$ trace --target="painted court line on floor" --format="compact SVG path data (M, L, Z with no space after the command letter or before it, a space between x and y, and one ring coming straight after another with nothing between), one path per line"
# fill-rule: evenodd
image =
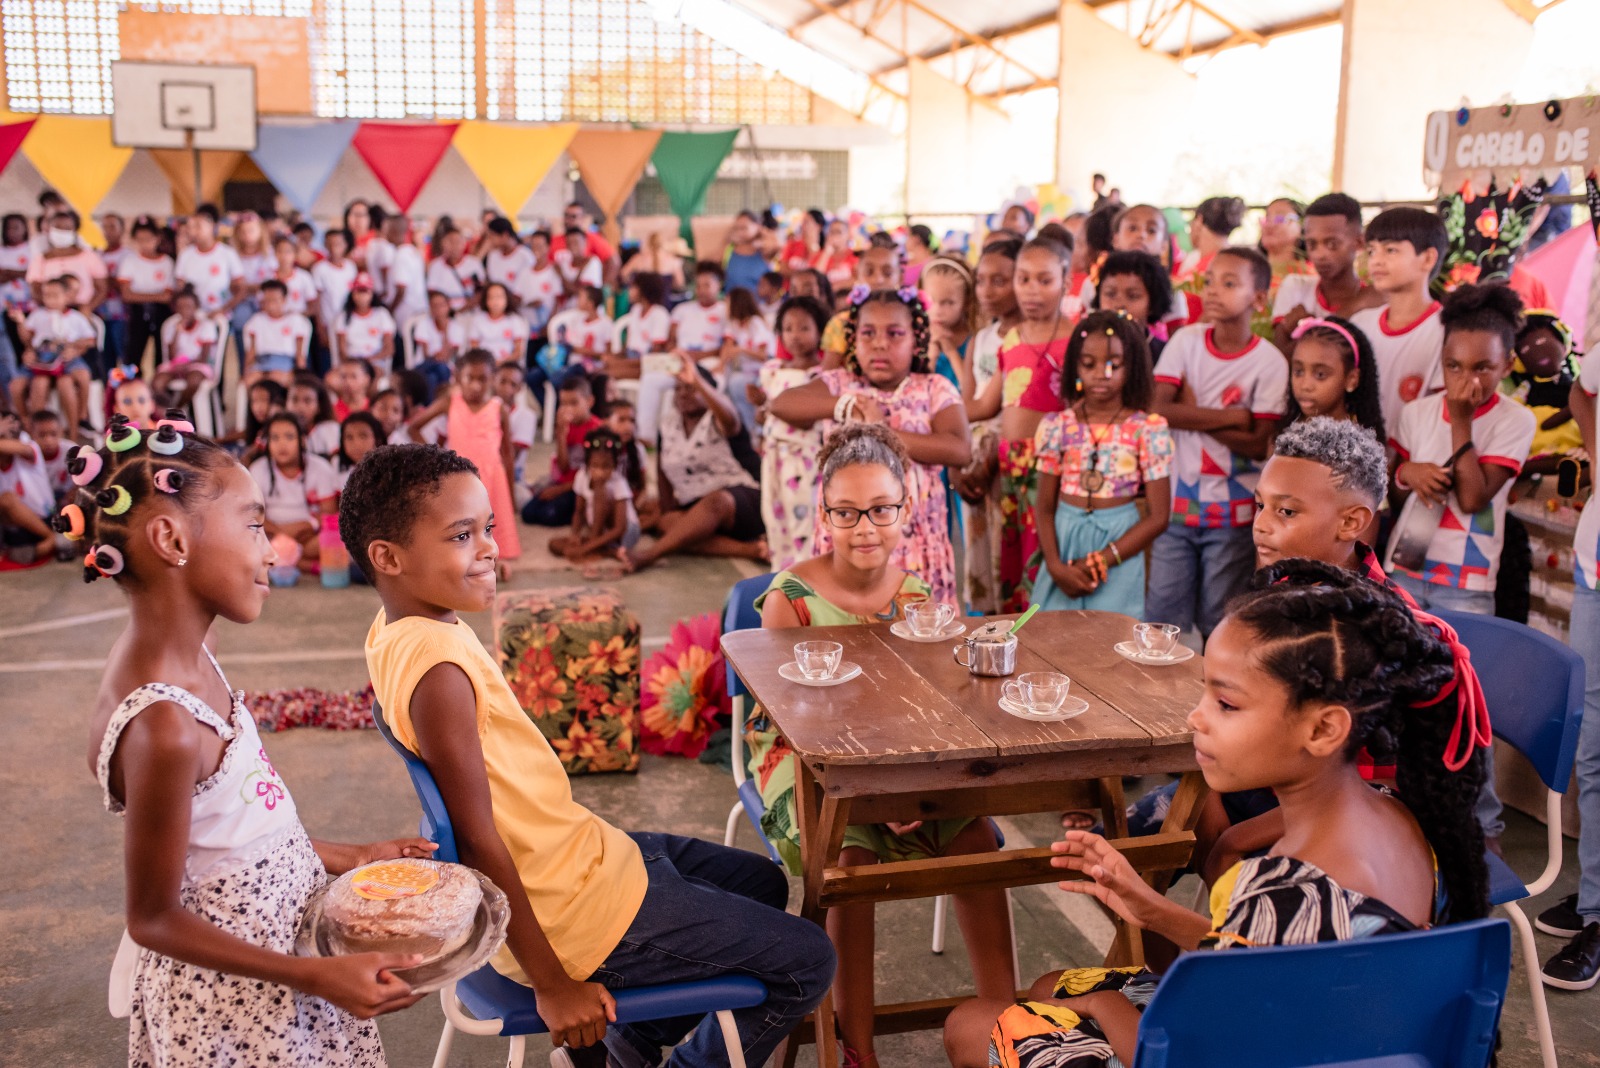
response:
M116 608L90 613L63 617L20 626L0 629L0 639L5 639L119 619L128 616L128 608Z

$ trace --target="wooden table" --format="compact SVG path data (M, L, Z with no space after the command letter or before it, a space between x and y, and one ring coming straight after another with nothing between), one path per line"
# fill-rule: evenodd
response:
M722 644L733 668L799 756L796 790L804 886L803 915L820 923L827 907L1059 881L1069 874L1051 867L1049 846L849 868L836 867L846 825L1099 808L1108 835L1149 882L1161 888L1189 861L1204 782L1196 769L1186 716L1202 694L1200 656L1178 665L1147 668L1122 658L1111 647L1132 637L1133 620L1110 612L1039 612L1020 633L1016 673L1055 669L1073 678L1072 694L1088 700L1088 711L1068 721L1026 722L998 709L1004 678L973 676L951 656L963 639L923 644L895 637L886 625L744 630L724 635ZM1128 840L1121 776L1183 772L1179 789L1159 834ZM837 687L807 687L780 678L777 668L793 660L793 644L805 640L833 640L844 645L843 661L862 665L862 675ZM877 1007L877 1034L936 1028L961 997ZM786 1064L798 1043L834 1033L831 996L787 1044ZM1107 963L1142 963L1143 947L1135 932L1121 923ZM819 1068L835 1068L835 1044L818 1042Z

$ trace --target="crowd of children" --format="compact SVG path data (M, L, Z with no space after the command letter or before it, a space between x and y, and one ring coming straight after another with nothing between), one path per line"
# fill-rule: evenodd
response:
M113 655L95 743L107 804L151 819L214 802L155 788L164 744L201 753L182 772L203 783L245 731L202 642L214 616L253 619L264 574L289 560L316 567L329 524L384 601L366 648L389 728L439 776L467 861L513 889L510 937L495 966L533 987L557 1043L605 1046L616 1064L649 1065L689 1027L608 1025L611 987L760 969L774 999L737 1019L748 1056L759 1062L833 980L852 1063L873 1066L871 907L831 910L826 941L781 918L782 881L716 846L612 828L573 802L560 769L458 612L481 610L524 549L518 523L562 529L544 550L578 564L644 568L678 552L769 561L765 627L900 620L907 604L932 599L972 613L1086 607L1179 626L1206 644L1208 691L1189 719L1215 799L1202 820L1197 865L1213 888L1211 917L1191 915L1147 888L1105 841L1070 820L1058 864L1087 877L1067 885L1184 948L1394 932L1484 913L1484 857L1503 829L1487 751L1446 752L1470 701L1452 636L1430 609L1493 613L1512 489L1532 456L1558 458L1592 438L1598 362L1578 363L1569 330L1499 281L1438 290L1449 238L1436 214L1402 206L1364 220L1354 199L1336 194L1268 205L1258 247L1232 243L1244 205L1214 197L1196 211L1184 257L1157 207L1117 205L1042 227L1020 207L967 255L940 253L925 229L852 246L845 223L811 212L782 251L754 216L742 217L726 260L695 263L682 295L659 257L631 272L570 208L559 241L492 216L474 236L445 220L424 253L401 220L357 203L321 247L245 217L223 245L214 211L196 211L175 257L160 226L141 219L115 272L126 322L105 449L76 448L106 281L46 274L15 309L22 370L0 423L0 525L20 554L38 557L88 533L87 577L118 577L135 605L133 627ZM373 1033L355 1020L413 1000L386 958L299 967L266 948L279 936L191 917L180 924L172 845L142 844L156 892L128 922L141 953L135 1039L158 1047L216 1023L188 1018L182 992L250 977L296 990L281 1049L314 1037L371 1060ZM957 1066L1130 1063L1139 1014L1155 984L1145 971L1052 974L1016 1006L1004 896L977 891L957 898L980 996L950 1017L945 1041ZM344 848L306 840L290 807L215 857L220 866L270 837L282 916L304 897L309 867L424 851L413 841ZM983 820L850 828L841 862L854 865L996 848ZM1600 967L1600 875L1586 869L1584 888L1545 924L1574 940L1546 969L1552 983L1591 984ZM757 710L750 759L779 852L794 866L793 754ZM178 409L215 375L229 343L238 349L246 404L239 430L212 445ZM1397 765L1400 801L1366 788L1357 769L1372 756ZM1574 640L1600 660L1600 608L1574 606ZM549 470L534 470L535 410L554 405ZM1580 595L1594 592L1593 531L1579 530ZM714 1039L696 1034L684 1063L715 1062ZM183 626L155 625L162 597L184 606ZM77 217L60 210L43 227L75 237ZM82 245L51 237L62 271ZM227 1014L256 1013L259 995L242 993ZM671 949L693 942L695 969Z

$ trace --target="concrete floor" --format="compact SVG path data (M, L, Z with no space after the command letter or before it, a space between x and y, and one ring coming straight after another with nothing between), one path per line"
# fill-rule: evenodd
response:
M121 596L105 582L86 587L71 567L52 565L33 571L0 575L0 800L11 827L0 911L0 1065L115 1065L125 1062L125 1025L106 1012L106 976L122 925L121 828L105 811L86 761L87 714L99 681L99 664L123 624ZM234 686L256 689L295 686L352 688L366 681L360 645L378 604L371 590L324 591L307 583L275 592L258 624L221 632L222 661ZM401 766L374 732L295 730L266 740L313 836L358 841L411 833L417 808ZM734 791L725 772L688 761L647 757L638 776L581 777L573 782L578 799L620 826L719 838ZM881 905L877 954L880 998L891 1001L943 996L970 988L970 976L953 921L945 955L930 955L931 902ZM1090 902L1046 886L1014 892L1021 969L1026 981L1052 968L1099 961L1111 927ZM674 619L719 608L726 589L745 572L729 561L680 559L617 585L642 622L647 645L659 647ZM1557 1043L1568 1068L1600 1065L1600 994L1549 993ZM380 1024L391 1063L401 1068L430 1064L443 1016L434 998ZM1537 1065L1526 983L1519 956L1510 987L1500 1063L1508 1068ZM885 1066L945 1064L936 1033L884 1038L878 1051ZM1521 871L1536 871L1543 833L1532 821L1513 814L1506 846ZM578 575L541 562L535 534L526 567L513 577L513 586L578 584ZM1044 844L1057 830L1051 816L1033 816L1000 821L1011 845ZM503 1040L460 1038L452 1065L503 1064ZM1562 881L1534 910L1573 888L1577 872L1570 851ZM1173 893L1195 901L1193 880L1180 883ZM547 1046L534 1039L529 1054L542 1064ZM1558 942L1540 935L1540 954L1549 955ZM487 618L473 621L485 634Z

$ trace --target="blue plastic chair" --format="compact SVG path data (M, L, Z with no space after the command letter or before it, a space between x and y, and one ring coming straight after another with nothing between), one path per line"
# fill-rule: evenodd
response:
M1502 907L1518 931L1533 1004L1536 1027L1544 1068L1557 1068L1556 1054L1535 937L1528 919L1516 902L1546 892L1560 873L1563 857L1561 797L1570 783L1583 710L1584 662L1571 648L1528 626L1490 616L1442 611L1434 613L1455 628L1461 640L1470 651L1483 688L1495 736L1527 757L1546 786L1547 861L1543 872L1527 884L1499 857L1488 852L1490 904Z
M1485 919L1428 930L1309 945L1191 952L1181 955L1164 977L1141 1019L1134 1068L1283 1068L1290 1065L1358 1068L1484 1068L1492 1052L1510 972L1510 932L1505 920Z
M445 1068L456 1031L477 1035L500 1035L510 1040L507 1068L520 1068L524 1061L526 1036L549 1032L539 1015L533 991L485 966L440 990L446 1021L432 1066ZM707 980L614 990L618 1024L692 1015L715 1014L726 1044L731 1068L745 1068L745 1061L732 1010L762 1005L768 998L764 984L749 976L726 976ZM430 771L422 760L399 743L384 720L381 709L375 701L372 714L379 733L402 758L422 809L419 833L438 844L436 859L458 864L459 854L448 812ZM560 1068L553 1055L551 1068Z
M782 864L781 858L760 826L765 809L757 784L747 776L744 746L744 729L749 692L729 662L727 669L727 688L732 704L731 732L732 765L737 797L727 819L724 844L733 847L741 813L763 843L772 861ZM732 589L725 604L722 629L724 634L761 627L761 617L753 602L771 586L772 574L762 574L739 580ZM939 895L936 899L930 950L936 955L943 954L949 895ZM998 845L1003 849L1005 840L1000 828L991 821ZM1016 954L1013 916L1013 949ZM1008 893L1008 908L1012 902Z

